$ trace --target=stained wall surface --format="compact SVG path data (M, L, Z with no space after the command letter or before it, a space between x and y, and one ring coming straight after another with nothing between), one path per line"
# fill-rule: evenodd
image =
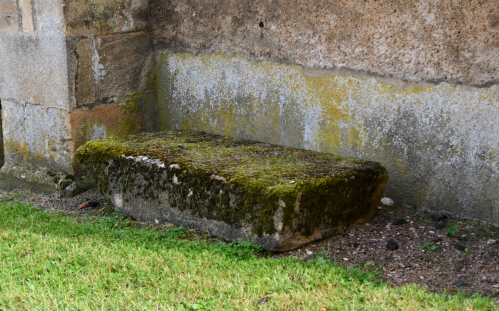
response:
M153 47L149 27L149 2L145 0L92 0L88 1L64 0L64 13L66 25L66 34L68 69L69 101L73 109L70 119L72 138L72 159L76 149L90 139L130 134L139 132L143 130L154 131L156 122L156 109L153 76L152 72L154 63ZM78 163L73 164L78 168Z
M408 205L499 223L499 165L499 0L425 0L421 1L329 0L257 0L253 1L235 0L0 0L0 90L6 165L31 164L75 172L74 153L77 147L90 139L161 129L194 129L379 161L388 169L390 177L386 194Z
M25 164L71 172L77 167L74 161L74 154L77 147L88 139L139 132L144 128L141 117L143 112L152 110L146 104L146 99L154 98L154 94L150 94L148 71L153 65L152 45L147 28L148 1L108 0L85 1L35 0L0 0L0 98L2 105L4 146L6 162L10 165Z
M64 18L62 8L58 0L11 1L3 0L0 3L0 71L0 96L2 107L5 156L7 162L41 165L66 170L71 170L69 155L69 134L67 116L69 110L68 97L67 68Z
M194 129L379 161L387 167L390 176L386 194L407 205L469 217L499 224L499 167L497 158L499 147L499 1L324 1L318 0L289 2L283 1L155 1L153 29L157 55L156 72L161 129Z
M239 54L258 60L271 60L281 63L295 64L311 68L332 69L340 68L410 81L448 82L478 85L489 85L499 82L499 0L393 0L297 0L292 2L284 0L227 1L223 0L152 0L152 5L155 9L151 11L156 39L166 47L194 53L223 51L228 56Z

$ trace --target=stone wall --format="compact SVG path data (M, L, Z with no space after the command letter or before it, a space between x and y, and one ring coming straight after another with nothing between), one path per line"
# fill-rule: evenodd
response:
M34 164L64 170L71 170L68 122L68 113L70 109L68 97L67 70L64 19L59 0L12 1L2 0L0 4L3 19L0 23L0 98L2 102L2 110L5 159L7 164Z
M499 8L497 1L311 1L222 1L212 0L171 1L153 0L153 31L157 54L157 77L160 129L194 129L379 161L388 169L390 175L386 195L408 205L469 217L499 224L499 169L497 156L499 148Z
M81 169L74 160L75 149L90 139L169 129L194 129L379 161L388 169L390 176L386 194L405 204L483 220L499 225L499 164L499 6L497 0L384 1L366 0L299 0L291 2L280 0L230 1L210 0L0 0L0 99L2 104L3 132L6 165L2 170L24 176L16 167L32 165L74 173Z
M37 183L47 183L46 172L61 171L73 174L78 172L80 167L74 160L76 148L90 139L136 133L144 129L153 130L154 121L141 117L153 114L155 110L152 76L148 75L153 67L152 45L148 31L147 13L149 9L147 1L116 1L0 0L0 99L2 106L3 134L6 165L0 173L0 188L10 189L24 184L33 189ZM57 184L43 188L56 190ZM29 181L24 176L34 176Z
M68 75L70 90L70 102L74 110L71 117L73 151L90 139L130 134L142 131L156 131L153 72L154 60L151 36L148 30L148 20L149 4L147 0L138 1L124 0L94 0L85 2L74 0L65 0L64 12L66 24L66 35L68 67Z
M335 69L342 68L357 72L395 78L403 81L464 83L480 86L488 86L499 82L499 3L495 0L386 1L366 0L299 0L291 2L283 0L228 1L218 0L152 0L154 33L157 40L169 49L194 53L223 51L229 57L242 54L254 60L270 60L281 63L301 65L308 68Z

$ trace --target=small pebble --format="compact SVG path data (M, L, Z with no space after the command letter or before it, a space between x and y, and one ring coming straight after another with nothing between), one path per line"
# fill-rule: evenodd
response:
M434 221L445 221L443 220L448 219L448 216L447 215L439 214L432 214L431 217Z
M386 248L390 250L397 250L399 247L398 243L393 239L389 239L387 242Z
M487 245L490 246L491 246L497 243L497 241L493 239L491 239L487 241Z
M433 231L429 231L430 234L435 234L435 232Z
M441 242L442 240L442 238L440 237L433 239L432 242L433 243Z
M92 201L88 201L87 203L89 207L93 208L98 206L100 204L98 203L100 202L96 201L90 200Z
M455 285L453 286L459 287L465 284L464 283L462 280L458 280L452 284Z
M349 261L349 258L343 258L344 261Z
M381 203L386 206L390 206L393 205L394 201L392 199L385 197L381 199Z
M402 218L397 218L399 219L395 219L392 224L395 225L401 225L407 223L407 221L406 220Z
M308 250L306 250L306 254L310 256L311 254L312 256L313 252Z
M445 228L445 222L443 221L436 221L434 225L435 229L441 229Z

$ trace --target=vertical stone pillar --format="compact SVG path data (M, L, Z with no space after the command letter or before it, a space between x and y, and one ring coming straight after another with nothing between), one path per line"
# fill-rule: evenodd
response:
M69 116L71 109L68 92L67 58L65 36L65 24L61 0L0 0L0 97L2 101L2 132L5 155L5 163L0 171L0 189L26 188L42 192L54 192L69 184L63 178L72 172L70 143Z
M31 0L19 0L20 11L21 13L22 31L25 33L32 34L34 33L33 14L33 10L31 2Z

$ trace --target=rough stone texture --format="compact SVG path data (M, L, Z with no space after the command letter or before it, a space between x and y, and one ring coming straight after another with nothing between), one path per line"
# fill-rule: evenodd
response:
M387 187L387 195L408 205L478 219L499 225L499 193L496 188L499 183L499 110L499 87L473 88L442 83L436 86L398 88L373 78L357 77L349 74L335 75L308 75L299 67L266 62L252 62L242 57L228 58L221 54L202 56L164 52L158 54L157 68L160 129L188 129L204 131L377 161L381 162L389 171L391 177Z
M77 59L75 89L75 94L77 105L83 105L93 103L96 101L96 88L93 68L92 51L92 43L91 39L85 38L75 42L75 52Z
M37 105L19 103L8 101L2 101L2 117L4 121L3 128L5 159L6 163L21 163L27 165L36 165L71 172L70 145L70 138L67 121L68 119L68 113L63 110Z
M153 68L153 59L152 46L149 34L144 32L138 32L134 33L118 34L100 37L96 38L96 49L98 54L99 62L102 66L102 75L98 81L98 96L100 99L108 97L119 96L126 96L137 92L141 93L146 91L149 86L147 83L147 76Z
M12 189L16 187L32 189L41 192L55 192L58 188L57 181L43 173L47 171L46 167L55 170L71 171L70 151L69 147L68 110L69 112L65 31L62 8L59 0L21 0L13 2L0 1L0 10L6 9L11 14L15 9L17 12L16 20L12 17L17 26L11 25L10 29L0 29L0 96L2 107L3 138L6 164L0 170L0 189Z
M3 142L3 125L2 127L3 122L1 116L1 99L0 102L0 168L4 165L5 161L4 147Z
M60 193L67 189L69 195L71 192L71 186L74 182L72 176L60 171L52 171L42 167L38 167L31 165L26 165L18 163L14 164L9 163L4 165L0 171L0 181L1 189L9 191L19 189L25 189L37 193L53 194L58 192Z
M32 34L34 33L34 29L33 12L32 1L30 0L18 0L20 10L21 14L21 28L23 32L28 34Z
M72 140L71 141L71 157L74 169L80 170L80 166L74 161L76 149L90 140L111 137L124 136L141 132L143 128L142 123L142 107L143 103L140 97L133 97L120 99L115 103L97 106L91 109L74 109L70 115L70 124Z
M498 167L499 133L498 89L499 73L499 4L497 0L382 1L368 0L252 1L190 0L0 0L0 100L10 108L4 113L6 164L30 163L68 170L76 147L91 138L109 134L124 125L127 133L136 131L139 123L145 130L189 128L380 161L390 170L392 178L388 186L388 195L409 205L499 223ZM139 98L142 122L122 122L118 106L123 98ZM153 49L156 53L156 73L151 70L154 66ZM187 52L193 54L169 54L162 51ZM96 112L109 113L106 117L99 117ZM156 85L159 103L156 107Z
M227 1L219 0L151 0L155 36L163 46L174 51L188 51L193 53L223 51L228 55L243 54L252 58L302 65L307 67L332 69L341 68L411 81L441 81L479 85L488 85L499 82L499 2L495 0L392 1L360 0L300 0L291 2L284 0Z
M69 36L77 36L95 34L118 33L122 32L141 31L147 29L148 25L149 7L149 0L91 0L87 1L73 0L64 0L64 11L67 27L67 32Z
M145 32L134 32L130 33L116 34L102 36L76 37L68 37L67 41L68 57L68 78L73 100L73 107L91 106L108 103L115 97L125 97L135 93L144 93L151 92L154 88L153 72L154 58L150 36Z
M17 32L0 31L0 99L13 100L35 104L67 110L69 109L68 98L67 69L65 34L63 15L59 0L36 0L32 2L34 11L33 20L34 34L29 34Z
M129 0L121 1L64 1L65 6L58 0L22 0L14 1L0 0L0 97L3 105L5 156L8 166L31 165L69 172L79 168L71 163L77 147L90 139L136 133L144 128L151 130L155 129L156 120L145 120L140 115L155 116L155 100L152 72L154 59L150 37L147 31L148 1ZM0 183L0 187L9 188L13 185L25 185L30 188L36 181L27 182L12 175L12 182ZM42 190L46 181L38 178ZM4 179L14 171L3 172ZM55 185L48 185L51 190Z
M92 140L78 150L78 160L94 169L102 193L108 195L117 208L139 219L160 223L167 222L207 231L211 234L232 241L245 237L269 250L285 251L339 233L356 224L366 221L374 214L381 199L388 177L385 169L378 163L339 157L331 155L202 133L173 131L164 133L134 136L118 139Z
M16 2L16 0L0 0L0 31L6 31L15 32L19 31L19 23L18 12Z

